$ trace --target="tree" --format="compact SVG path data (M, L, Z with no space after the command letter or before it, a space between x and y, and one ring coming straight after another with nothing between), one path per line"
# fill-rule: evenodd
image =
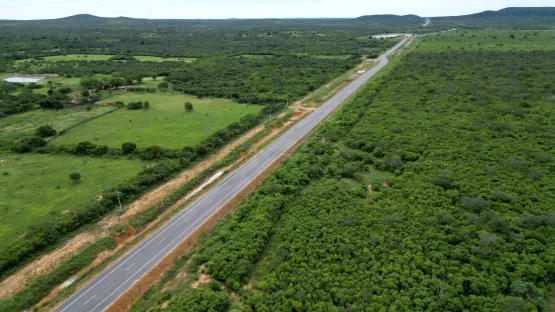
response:
M88 89L83 89L81 92L81 96L86 97L88 97L90 94Z
M75 184L79 183L79 181L81 177L82 176L78 173L74 172L69 175L69 177L73 182Z
M122 144L122 150L124 154L129 154L133 153L136 149L137 147L135 143L127 142Z
M151 76L154 81L155 81L157 77L158 76L154 74Z
M53 126L48 125L45 125L41 126L36 129L36 133L39 137L43 138L53 136L56 134L56 130L51 127Z
M192 112L194 108L193 109L193 104L191 102L187 101L186 103L185 101L184 107L187 112Z
M80 80L80 85L82 88L89 89L94 89L98 90L102 88L103 86L103 82L100 80L95 78L89 77L85 77Z
M149 101L145 101L143 104L143 108L145 109L149 109L150 107L150 105Z
M163 90L168 89L169 86L167 82L162 82L158 84L158 88L159 90Z
M123 78L117 77L111 77L108 82L108 85L117 89L123 85L125 81L124 80Z

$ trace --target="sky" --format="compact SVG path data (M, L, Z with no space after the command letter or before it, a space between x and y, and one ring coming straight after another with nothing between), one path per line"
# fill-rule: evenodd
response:
M152 18L205 19L236 18L288 18L347 17L357 17L362 15L383 14L416 14L425 17L459 15L475 13L487 10L496 10L507 7L536 6L555 6L555 0L388 0L384 1L358 0L0 0L0 19L50 19L85 13L107 17L125 16L139 18Z

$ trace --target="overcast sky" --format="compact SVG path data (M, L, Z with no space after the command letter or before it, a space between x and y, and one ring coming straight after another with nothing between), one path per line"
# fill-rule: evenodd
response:
M360 0L0 0L0 19L39 19L56 18L85 13L108 17L124 16L142 18L168 18L191 19L201 18L205 19L222 18L273 18L324 17L354 17L373 14L416 14L422 16L440 16L470 14L486 10L497 10L505 7L516 6L555 6L555 0L388 0L384 1Z

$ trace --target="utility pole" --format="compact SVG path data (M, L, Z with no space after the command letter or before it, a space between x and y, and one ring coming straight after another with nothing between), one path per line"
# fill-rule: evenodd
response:
M123 211L120 199L120 193L121 193L120 191L116 191L117 195L118 195L118 199L119 207L117 207L118 209L118 222L121 226L120 218L123 212Z

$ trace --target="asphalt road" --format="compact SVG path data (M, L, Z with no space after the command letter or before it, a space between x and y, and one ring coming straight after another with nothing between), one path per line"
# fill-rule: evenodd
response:
M381 56L379 64L356 79L319 108L302 120L271 144L261 151L232 174L219 183L211 190L184 209L166 224L113 264L53 310L57 312L84 311L93 312L104 311L120 296L218 210L225 203L240 191L274 161L283 154L343 102L370 78L387 64L387 57L407 41L405 39Z

